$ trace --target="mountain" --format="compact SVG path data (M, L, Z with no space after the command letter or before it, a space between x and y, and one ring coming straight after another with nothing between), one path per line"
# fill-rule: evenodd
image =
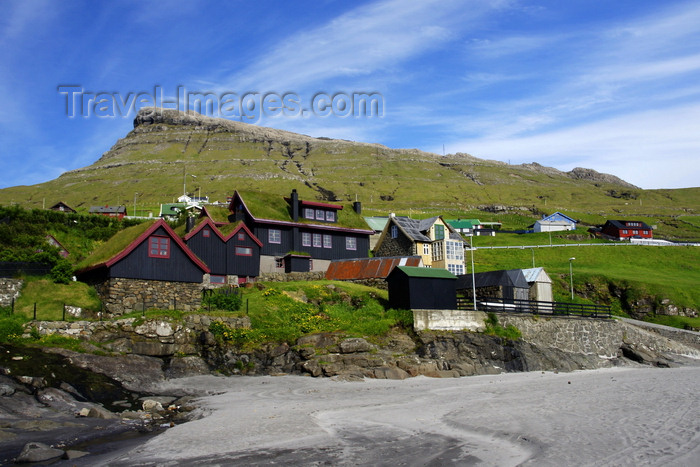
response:
M208 195L211 200L225 201L234 189L257 190L286 196L294 187L306 199L353 201L358 198L371 213L410 211L414 213L439 211L449 215L478 210L501 210L512 207L521 212L535 213L562 210L589 213L617 212L633 215L637 213L697 213L700 189L670 190L643 190L614 176L582 168L564 172L535 163L518 165L479 159L467 154L438 155L414 149L392 149L381 145L309 136L175 110L141 109L134 121L134 129L90 166L69 171L52 181L32 186L13 187L0 190L0 204L18 203L26 207L50 206L59 200L78 210L87 210L91 205L122 204L131 207L136 199L137 208L158 215L158 203L171 202L182 194L185 187L190 194Z

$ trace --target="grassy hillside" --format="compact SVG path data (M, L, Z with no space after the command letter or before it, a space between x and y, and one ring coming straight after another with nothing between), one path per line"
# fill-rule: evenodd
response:
M14 187L0 190L0 204L17 203L26 207L49 206L60 200L82 212L94 205L123 204L132 215L135 201L139 215L158 214L159 203L170 202L183 193L183 181L189 193L207 195L213 200L225 201L236 189L288 196L293 187L306 199L362 201L365 214L410 213L418 217L439 213L449 217L477 217L483 220L497 220L498 215L483 212L489 206L500 205L518 208L510 213L527 218L510 229L530 224L542 214L559 210L590 224L600 224L607 218L639 217L659 227L659 232L678 239L700 239L700 188L673 190L642 190L602 176L590 180L578 179L569 174L534 164L514 166L495 161L482 160L463 154L441 156L414 150L392 149L378 145L309 137L232 122L208 119L195 125L167 121L158 124L138 126L93 165L66 173L55 180L38 185Z

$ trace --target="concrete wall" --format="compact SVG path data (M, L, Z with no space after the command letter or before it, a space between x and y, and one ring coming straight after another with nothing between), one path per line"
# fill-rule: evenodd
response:
M415 331L428 330L452 330L456 331L467 330L474 331L483 330L485 326L486 313L478 311L468 310L444 310L422 309L413 310L414 324Z

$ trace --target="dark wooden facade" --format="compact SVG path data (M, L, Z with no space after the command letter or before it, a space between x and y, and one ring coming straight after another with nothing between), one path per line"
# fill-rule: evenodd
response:
M185 244L163 220L155 223L124 249L109 260L77 272L76 274L81 281L92 283L101 282L110 278L123 278L147 280L177 282L200 283L203 279L203 274L209 273L209 268L193 254ZM151 242L155 240L162 242L163 248L154 255Z
M389 307L403 309L457 309L456 286L456 276L444 269L402 266L396 266L386 278L389 294Z
M191 232L184 237L187 245L210 269L212 275L235 275L241 277L258 277L260 268L260 257L262 244L243 223L239 223L230 234L224 236L210 219L206 219Z
M368 257L370 246L369 238L373 231L366 229L343 228L334 221L311 223L307 220L301 223L306 208L323 208L329 212L334 212L333 217L337 220L337 214L334 210L342 209L342 206L330 204L305 202L298 199L294 190L291 197L286 199L288 204L289 220L257 218L248 209L239 193L235 192L229 206L233 220L243 222L262 243L261 255L279 257L283 257L291 252L299 252L308 253L313 259L332 260Z

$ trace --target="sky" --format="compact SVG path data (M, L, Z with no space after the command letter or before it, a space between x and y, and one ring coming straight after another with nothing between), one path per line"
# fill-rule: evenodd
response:
M0 11L0 188L46 182L69 170L90 165L132 129L137 108L154 104L167 108L194 108L207 114L310 135L378 143L394 148L415 148L440 154L459 152L515 164L534 162L566 171L580 166L613 174L644 189L698 187L700 175L700 5L697 1L615 0L568 0L310 1L285 2L255 1L83 1L1 0ZM198 107L197 97L208 96L208 105Z

